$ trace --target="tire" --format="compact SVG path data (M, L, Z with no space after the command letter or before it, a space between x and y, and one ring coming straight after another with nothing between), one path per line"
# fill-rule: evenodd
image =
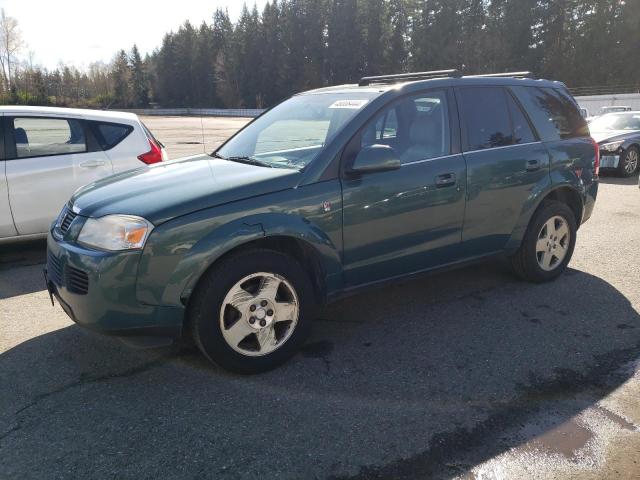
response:
M264 249L242 251L223 260L205 273L196 288L188 307L188 319L194 340L200 351L212 362L229 371L246 374L260 373L277 367L294 355L309 334L312 310L315 306L313 287L305 271L293 258L280 252Z
M521 245L517 252L510 259L515 273L524 280L537 283L547 282L555 279L564 272L572 256L575 245L577 229L574 213L566 204L556 201L545 201L534 214L530 222Z
M618 169L618 174L623 177L629 177L633 175L637 172L640 165L640 149L635 146L630 146L624 153L620 158Z

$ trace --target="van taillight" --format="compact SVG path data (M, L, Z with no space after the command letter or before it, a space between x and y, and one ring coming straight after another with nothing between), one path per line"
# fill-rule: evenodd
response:
M157 143L157 142L152 139L148 139L150 147L150 151L140 155L137 158L146 164L152 164L160 162L163 160L161 147Z
M595 139L591 138L591 141L594 147L595 152L594 171L594 175L597 176L599 175L600 161L600 151L599 146Z

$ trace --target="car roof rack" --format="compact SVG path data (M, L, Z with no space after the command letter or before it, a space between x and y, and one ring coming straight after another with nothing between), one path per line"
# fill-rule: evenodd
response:
M456 69L451 69L447 70L442 70L422 72L416 72L400 74L379 76L374 76L362 77L359 82L359 86L367 86L373 84L391 84L403 81L421 80L441 78L456 78L461 77L461 73Z
M484 74L470 75L471 77L496 78L506 77L515 78L534 78L532 72L528 71L522 71L518 72L510 72L498 73Z

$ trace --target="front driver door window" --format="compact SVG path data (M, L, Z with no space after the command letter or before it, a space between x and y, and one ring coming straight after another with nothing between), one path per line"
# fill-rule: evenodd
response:
M346 149L353 157L364 146L375 144L391 145L403 166L398 170L357 175L342 174L344 208L343 225L345 281L352 286L424 269L454 260L457 253L454 247L460 242L464 205L465 162L460 153L452 154L450 137L451 123L447 90L435 90L403 98L384 109L366 125L354 140L358 146ZM343 158L343 164L348 165L354 158Z

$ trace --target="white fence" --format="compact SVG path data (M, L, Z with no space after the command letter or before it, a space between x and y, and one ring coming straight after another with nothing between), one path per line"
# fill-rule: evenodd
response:
M167 116L209 116L232 117L255 117L261 114L265 110L259 109L224 109L202 108L158 108L156 109L130 109L126 111L142 115Z
M265 111L261 109L224 109L202 108L158 108L156 109L140 109L126 110L141 115L168 116L208 116L231 117L256 117ZM633 94L604 95L582 96L575 97L580 106L588 110L590 115L599 115L603 106L628 106L635 110L640 111L640 93Z
M601 109L605 106L626 106L630 107L634 110L640 111L640 93L633 94L604 95L584 96L579 96L575 97L580 107L588 109L590 115L598 115L602 113Z

